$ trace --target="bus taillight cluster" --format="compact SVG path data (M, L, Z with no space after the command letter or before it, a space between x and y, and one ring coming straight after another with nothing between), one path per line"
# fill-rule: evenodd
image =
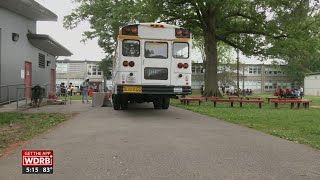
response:
M190 38L190 32L186 29L176 28L175 31L175 36L178 38Z
M126 61L122 61L124 62L122 63L124 67L129 67L127 66L133 67L135 65L134 61L129 61L131 62Z
M177 67L180 69L183 68L187 69L189 66L189 64L187 63L182 64L184 63L178 63Z
M137 36L138 34L138 29L137 25L128 25L130 26L126 26L122 28L122 34L125 35L130 35Z

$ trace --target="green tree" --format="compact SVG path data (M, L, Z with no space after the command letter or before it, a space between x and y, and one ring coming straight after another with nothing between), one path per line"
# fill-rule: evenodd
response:
M206 87L205 95L214 95L218 94L218 78L217 74L218 58L218 42L220 41L242 51L242 53L249 56L254 55L278 57L285 57L284 53L276 53L277 48L271 48L278 43L289 39L297 44L300 42L296 37L302 34L308 36L308 38L314 37L318 37L318 29L310 28L309 24L318 25L319 2L315 0L257 0L253 1L247 0L192 0L187 2L180 0L150 0L160 8L162 16L163 22L174 22L189 28L194 32L196 38L199 36L204 38L204 51L206 54L206 73L205 77ZM304 49L308 46L299 46L300 48ZM287 60L292 61L289 57Z
M105 89L108 78L109 80L112 76L112 71L113 63L111 58L107 56L108 57L106 57L99 62L98 65L99 69L103 72L104 81L105 85L104 83L104 89Z
M265 57L272 57L283 58L289 62L294 61L288 52L281 52L285 50L291 51L298 47L300 52L311 53L315 53L315 51L305 50L313 43L312 39L319 42L319 21L319 0L212 0L130 0L126 1L114 0L75 0L81 4L73 13L65 17L65 26L69 28L75 27L80 21L87 20L91 23L93 31L89 32L84 32L87 38L99 37L99 46L104 48L107 53L111 52L114 44L119 27L125 24L139 22L151 22L156 21L173 23L191 29L195 39L202 37L204 40L204 51L206 55L205 88L205 95L219 95L217 74L218 60L218 42L220 41L236 49L239 49L244 54L249 56L254 55L259 55ZM310 40L304 41L304 45L299 44L302 37ZM296 45L296 48L285 48L292 45ZM295 58L302 57L299 53Z

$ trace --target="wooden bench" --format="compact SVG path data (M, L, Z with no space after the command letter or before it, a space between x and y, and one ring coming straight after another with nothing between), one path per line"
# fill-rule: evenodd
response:
M260 110L262 107L262 103L264 103L264 100L261 100L261 98L257 99L255 99L249 100L250 99L244 100L238 100L236 101L240 103L240 107L242 107L242 103L258 103L259 105Z
M262 98L260 97L245 97L245 99L250 100L262 100Z
M189 105L191 101L192 102L199 102L199 106L201 103L202 102L206 100L206 98L204 97L191 97L187 98L180 98L181 103L185 104L186 106L186 104Z
M226 98L231 99L241 99L245 98L241 96L242 97L238 96L240 97L236 96L229 96Z
M269 104L270 102L270 100L279 99L279 97L266 97L267 100Z
M298 110L300 108L300 104L302 103L304 108L309 108L309 103L313 101L305 99L277 99L275 100L271 100L271 102L275 104L275 108L278 108L278 104L291 104L291 109L294 108L294 104L298 104L297 105Z
M206 101L214 99L219 99L219 97L215 96L208 96L210 97L205 97Z
M216 103L219 102L230 102L232 108L234 104L234 102L238 102L240 103L240 107L242 107L242 104L245 103L257 103L259 104L259 108L263 107L262 106L262 102L263 103L265 102L262 100L251 100L235 99L214 99L210 101L214 102L214 107L216 107Z
M213 99L210 101L214 102L214 107L216 107L216 103L219 102L230 102L232 108L235 101L236 103L236 100L234 99Z

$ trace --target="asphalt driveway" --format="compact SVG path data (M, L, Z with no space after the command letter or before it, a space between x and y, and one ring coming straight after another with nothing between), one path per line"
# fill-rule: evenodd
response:
M154 110L151 104L147 104L135 106L126 111L115 111L109 107L94 108L89 105L76 102L71 105L55 107L49 106L31 111L81 112L77 116L61 124L47 133L38 137L18 149L12 154L0 159L0 180L21 179L53 179L84 180L91 179L148 180L159 179L174 180L179 179L183 180L235 179L253 180L264 179L309 179L320 180L320 152L309 147L265 134L257 131L177 108L172 107L168 110ZM21 153L22 149L52 149L55 154L55 160L54 175L21 175Z

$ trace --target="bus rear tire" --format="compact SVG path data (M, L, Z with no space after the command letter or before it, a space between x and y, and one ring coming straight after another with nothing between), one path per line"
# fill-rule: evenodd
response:
M168 97L163 97L162 100L162 106L161 104L162 108L163 109L168 109L170 105L170 98Z
M128 109L128 99L126 95L122 95L121 98L121 109L124 110Z
M120 110L120 96L118 95L113 95L112 102L113 102L113 106L114 110Z
M162 101L161 100L163 99L160 98L155 99L153 101L154 109L161 109L162 107Z

